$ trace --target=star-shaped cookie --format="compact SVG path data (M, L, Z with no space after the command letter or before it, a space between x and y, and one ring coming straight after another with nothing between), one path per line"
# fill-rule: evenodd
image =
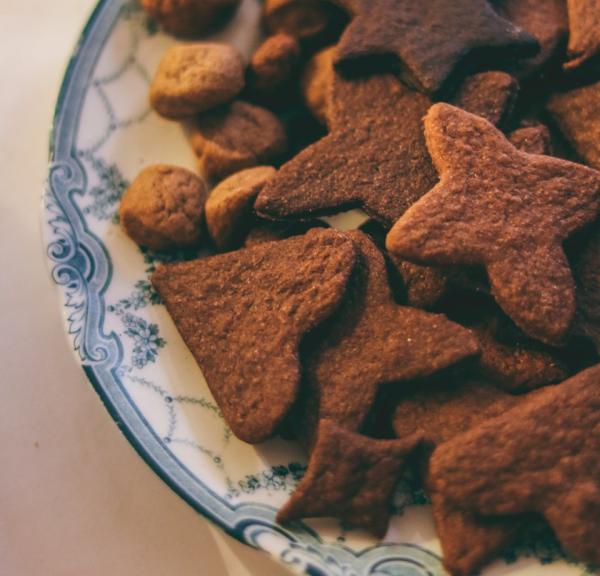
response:
M304 368L303 388L299 398L297 415L307 446L311 447L319 420L327 419L348 430L359 431L372 405L379 387L384 384L428 376L479 351L477 339L471 332L440 314L435 314L396 304L390 290L383 255L365 234L357 231L347 234L353 240L357 253L357 262L340 308L305 344L302 357Z
M380 385L427 376L478 352L478 341L471 332L440 314L434 314L395 303L388 285L387 272L383 255L364 233L356 231L348 234L357 249L357 262L349 282L346 294L336 314L304 343L302 356L305 374L297 412L298 426L307 445L312 446L318 422L327 418L340 427L353 431L360 429L373 403Z
M556 64L564 54L566 41L568 34L567 12L564 0L493 0L493 7L502 16L514 24L530 33L540 43L540 51L534 56L514 63L511 67L511 71L520 79L527 78L541 73L548 69L549 65Z
M568 331L575 311L574 282L561 244L570 234L595 218L600 207L600 173L581 165L552 157L527 154L516 149L492 124L481 118L447 104L438 103L431 107L425 119L425 130L429 151L440 176L440 183L405 212L387 236L386 245L391 253L419 263L445 265L461 264L472 265L481 264L486 267L493 295L500 306L525 333L547 343L559 343Z
M279 510L277 517L278 522L287 522L303 518L332 516L354 526L364 528L381 539L387 531L394 488L409 456L421 443L420 435L416 435L400 440L377 440L345 430L329 420L322 420L319 425L316 445L311 454L306 474L284 507Z
M434 185L437 178L426 147L421 120L430 105L429 98L405 87L390 74L352 81L336 76L332 87L329 124L330 134L304 150L284 165L262 190L255 204L255 209L260 216L271 219L302 218L335 212L352 207L361 207L374 218L389 226L415 201Z
M468 77L462 82L451 100L453 104L472 113L483 117L496 126L501 127L507 124L515 106L519 90L519 85L516 79L504 72L496 71L487 71L478 73Z
M521 514L536 513L545 517L566 550L582 561L596 564L600 562L600 458L600 365L597 365L560 384L533 391L509 410L438 446L430 460L428 486L449 505L485 517L510 517Z
M366 61L371 69L375 63L386 65L395 60L403 79L426 93L437 93L457 76L462 68L496 68L501 64L518 57L535 54L539 47L537 41L527 33L498 15L485 0L429 0L425 2L410 0L336 0L351 16L351 22L343 34L337 47L336 66L349 73L355 72L361 61Z

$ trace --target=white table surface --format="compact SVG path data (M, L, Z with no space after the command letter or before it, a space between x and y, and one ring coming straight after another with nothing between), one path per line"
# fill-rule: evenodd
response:
M49 129L58 90L68 57L95 0L0 0L0 575L5 576L230 576L283 576L289 573L269 558L224 536L177 496L143 462L116 427L73 358L64 333L57 296L45 264L40 235L41 194L46 172Z

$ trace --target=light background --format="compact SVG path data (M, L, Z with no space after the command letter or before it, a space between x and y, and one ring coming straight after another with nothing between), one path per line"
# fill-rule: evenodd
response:
M57 292L51 283L42 248L40 216L41 197L47 166L49 130L56 99L67 59L96 0L0 0L0 572L1 576L286 576L288 572L265 556L238 543L213 528L154 475L120 433L73 358L64 333Z

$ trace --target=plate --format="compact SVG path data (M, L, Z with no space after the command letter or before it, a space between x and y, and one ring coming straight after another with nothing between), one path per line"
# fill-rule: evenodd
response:
M385 540L381 543L360 532L351 531L332 520L313 521L284 528L275 523L275 512L285 501L306 468L305 456L295 444L277 439L255 448L233 438L212 398L201 373L147 280L160 256L139 250L122 232L117 221L118 202L127 185L144 166L156 162L172 163L194 168L195 160L180 125L163 120L150 110L147 96L150 77L165 49L176 41L160 32L135 3L128 0L104 0L99 3L84 30L66 72L56 110L51 139L50 164L43 205L45 248L54 280L59 289L66 327L75 356L112 417L133 446L163 480L192 506L237 539L271 554L297 572L320 576L396 575L401 576L443 576L439 546L426 500L408 476L400 482L394 504L396 512ZM565 562L555 540L547 534L531 546L524 543L486 570L487 576L566 576L586 574L583 567ZM258 39L260 6L257 0L245 0L230 25L214 38L234 43L244 54L250 54Z

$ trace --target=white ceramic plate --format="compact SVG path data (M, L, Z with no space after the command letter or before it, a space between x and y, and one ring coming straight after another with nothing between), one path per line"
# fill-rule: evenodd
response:
M165 49L176 41L160 32L135 4L128 0L101 0L86 27L66 73L56 112L51 141L51 161L44 199L45 243L53 277L59 288L67 329L77 358L116 423L149 465L192 506L238 539L274 555L296 571L313 575L356 575L439 576L443 574L430 512L420 492L413 493L410 481L401 482L395 501L397 511L385 540L380 543L361 533L344 531L335 521L317 521L283 529L273 519L304 471L305 457L295 444L277 439L255 448L233 438L211 396L200 371L147 281L157 257L140 251L123 233L115 220L120 195L142 167L155 162L172 163L194 168L194 158L179 124L164 121L148 109L148 81ZM565 564L553 538L546 537L533 547L523 544L518 561L514 549L507 557L511 563L499 561L485 571L486 576L582 576L584 567ZM245 0L230 25L215 38L233 42L244 54L250 54L258 39L259 5L257 0Z

